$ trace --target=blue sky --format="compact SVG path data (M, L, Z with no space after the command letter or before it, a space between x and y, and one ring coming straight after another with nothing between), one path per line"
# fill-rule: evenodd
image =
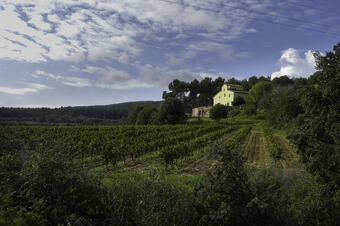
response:
M277 77L283 75L294 77L307 77L314 72L315 62L312 51L330 51L333 45L340 41L340 2L336 0L317 1L313 0L152 0L83 0L79 1L65 0L30 0L1 0L0 11L0 106L49 107L110 104L129 101L148 100L160 100L162 93L173 79L189 81L207 76L244 79L254 75Z

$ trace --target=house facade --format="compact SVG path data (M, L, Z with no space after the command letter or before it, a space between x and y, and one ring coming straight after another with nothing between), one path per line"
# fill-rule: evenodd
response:
M248 96L249 92L245 91L241 85L228 84L224 84L221 89L221 91L216 94L213 98L213 105L220 104L228 106L232 106L232 104L236 97L238 96L242 97L245 101L248 101Z

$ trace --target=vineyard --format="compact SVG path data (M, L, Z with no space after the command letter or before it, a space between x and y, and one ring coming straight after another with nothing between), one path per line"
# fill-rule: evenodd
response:
M21 126L5 127L1 127L0 132L1 143L0 148L2 153L9 151L14 152L19 152L20 156L24 156L31 150L37 150L41 151L52 150L61 152L66 155L72 160L76 160L82 163L89 159L98 159L98 156L106 166L116 166L118 162L133 161L148 154L156 152L166 166L174 164L180 159L185 158L192 155L194 151L206 146L213 141L218 139L239 128L236 126L228 126L221 124L210 124L208 125L186 125L144 126L81 126L35 127Z
M279 136L274 136L268 132L263 133L253 132L250 126L241 128L240 126L214 123L210 124L186 125L140 126L35 126L16 126L0 127L0 138L1 140L0 149L2 153L10 151L19 153L24 159L33 150L44 151L51 150L62 153L82 166L93 167L102 165L115 168L120 165L126 166L126 163L135 163L142 158L146 158L149 156L154 156L158 162L164 165L166 169L171 165L177 165L179 160L188 159L198 151L217 143L217 141L230 148L241 146L243 151L243 155L248 165L258 168L264 168L268 166L273 162L277 162L284 166L289 166L288 162L297 161L297 156L290 144L283 138Z

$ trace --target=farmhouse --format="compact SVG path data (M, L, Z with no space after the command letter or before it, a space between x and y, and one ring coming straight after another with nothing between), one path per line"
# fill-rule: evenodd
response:
M192 110L192 115L190 116L195 117L202 117L209 118L210 116L210 109L213 107L209 106L202 106L204 107L200 107L194 108Z
M224 84L221 89L221 91L216 94L213 98L213 105L220 104L228 106L232 106L232 104L237 96L239 96L243 98L246 102L248 99L248 92L246 91L244 91L243 87L240 85L228 84Z

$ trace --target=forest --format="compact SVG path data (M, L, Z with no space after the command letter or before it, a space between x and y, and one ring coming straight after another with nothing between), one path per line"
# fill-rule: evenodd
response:
M308 78L291 78L284 76L271 80L265 77L254 77L240 81L236 79L208 78L188 82L175 80L169 84L169 91L163 93L163 103L135 104L118 113L121 106L107 111L99 107L88 108L32 109L12 109L4 108L0 110L1 120L10 118L17 125L0 125L0 225L340 225L340 42L327 54L315 53L317 61L317 71ZM210 119L188 118L187 113L194 107L211 105L213 97L225 82L242 85L249 93L249 101L240 103L233 107L221 108L223 115ZM114 120L121 119L120 125L101 125L86 121L76 122L72 119L79 116ZM45 119L48 124L31 126L21 122L28 121L43 122L44 110L50 119ZM64 125L56 122L74 122L78 125ZM60 120L52 121L53 114L60 115ZM69 121L61 120L67 116Z
M130 102L118 104L95 106L64 107L56 108L25 108L3 107L0 108L0 123L8 125L23 124L44 125L63 124L74 125L105 124L103 125L112 124L118 124L120 119L127 117L129 112L136 106L159 106L161 102L153 101L142 101L138 102Z

